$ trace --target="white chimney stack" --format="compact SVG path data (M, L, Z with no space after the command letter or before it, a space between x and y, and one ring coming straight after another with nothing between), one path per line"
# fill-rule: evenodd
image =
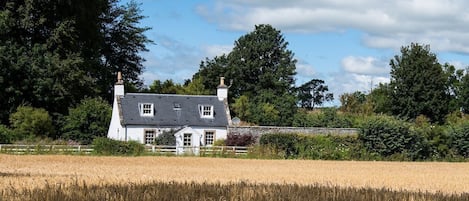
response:
M227 100L228 96L228 86L225 85L224 80L225 78L224 77L220 77L220 84L217 88L217 96L220 101Z
M124 83L122 77L122 73L119 71L117 74L117 81L115 85L114 91L114 95L117 96L123 96L124 94Z

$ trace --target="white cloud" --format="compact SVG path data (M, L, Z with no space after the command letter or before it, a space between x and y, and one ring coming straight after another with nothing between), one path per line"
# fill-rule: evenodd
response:
M351 73L361 74L372 75L379 75L386 74L390 72L388 64L373 57L365 57L347 56L349 57L345 57L342 61L342 66L345 71Z
M313 1L305 0L292 1L276 0L240 0L226 1L218 0L212 5L200 5L197 9L198 14L223 29L242 31L250 31L255 24L271 24L284 32L294 32L309 33L329 31L339 32L351 29L359 30L365 33L363 40L365 44L371 47L388 48L396 49L411 42L431 44L433 50L437 50L469 53L469 26L469 1L459 0L444 1L438 0L395 0L391 1L369 0L350 1L336 0L317 0Z
M202 48L204 52L204 56L205 54L207 58L213 58L216 56L220 56L224 54L227 54L232 51L233 47L233 45L209 45L211 46L206 46L202 47Z
M335 101L334 102L335 105L340 105L339 96L345 93L351 93L356 91L360 91L365 93L369 93L371 89L376 87L381 83L389 83L390 80L388 76L378 76L350 73L338 72L340 73L334 73L330 76L332 77L325 81L329 86L329 88L334 94Z
M317 74L314 69L314 67L308 63L305 62L305 61L298 59L297 59L298 61L296 65L296 73L297 71L296 80L296 85L298 85L298 86L311 80L312 79L317 78L318 75Z

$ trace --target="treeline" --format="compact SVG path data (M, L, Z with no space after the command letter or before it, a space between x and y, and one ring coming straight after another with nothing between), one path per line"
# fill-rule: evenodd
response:
M152 42L143 34L149 27L139 27L139 22L143 18L137 4L133 1L126 5L120 5L117 0L52 1L48 0L41 1L31 0L8 0L0 2L0 123L6 125L10 124L10 115L17 111L18 107L23 105L45 109L51 116L54 126L59 126L61 117L68 114L69 109L75 107L86 97L101 97L105 100L110 101L112 96L111 90L115 82L117 72L122 70L126 84L138 86L142 83L138 77L142 72L144 59L139 52L146 51L145 44Z
M9 116L10 126L0 125L0 144L19 142L28 144L31 143L37 143L42 140L49 141L56 139L60 139L67 144L91 144L95 138L102 137L106 137L112 111L110 105L104 100L100 98L85 98L75 107L69 109L68 114L57 119L55 125L52 117L44 108L36 108L29 106L19 106L16 111Z
M340 96L341 105L340 110L345 113L369 115L372 114L383 114L392 115L404 120L411 121L415 121L417 117L423 116L429 119L431 123L440 124L444 124L449 114L457 113L461 116L469 112L469 68L463 69L457 69L452 65L448 63L443 64L439 63L436 54L432 53L429 45L424 45L413 43L411 45L402 47L400 55L396 55L390 62L391 72L390 71L391 78L390 83L384 84L382 83L376 88L367 94L358 91L353 93L347 93Z
M140 53L147 50L145 45L151 42L144 34L148 27L139 27L139 22L144 17L140 14L139 5L132 1L126 5L122 5L116 0L51 1L21 0L0 1L0 144L19 140L52 139L72 139L81 143L90 143L94 137L105 135L110 117L110 108L108 103L112 100L112 89L118 71L123 72L125 83L134 88L141 88L142 82L138 77L142 72L144 59Z

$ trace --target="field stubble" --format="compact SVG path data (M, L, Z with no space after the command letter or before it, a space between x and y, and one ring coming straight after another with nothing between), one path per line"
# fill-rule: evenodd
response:
M241 182L263 184L295 184L304 185L317 184L343 187L366 188L383 188L395 190L438 192L449 194L467 193L469 188L469 163L417 162L370 162L348 161L319 161L297 160L260 160L188 157L106 157L84 156L48 155L0 155L0 188L40 188L46 185L67 185L73 183L100 184L143 183L159 181L191 182L204 183L226 183Z

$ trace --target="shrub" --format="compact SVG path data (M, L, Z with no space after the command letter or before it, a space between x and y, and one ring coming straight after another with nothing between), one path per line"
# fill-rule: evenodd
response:
M135 141L131 141L127 142L114 140L108 138L98 137L93 140L92 144L94 148L94 153L100 155L132 155L137 156L143 154L145 149L144 145L141 144Z
M226 146L226 140L224 139L220 139L216 140L213 144L213 146Z
M299 140L299 138L298 134L292 133L273 133L271 134L265 134L261 136L260 141L260 145L270 147L280 152L284 152L285 154L285 158L289 158L296 157L298 153L297 146L296 146Z
M309 112L305 110L301 109L295 115L293 119L293 126L300 127L319 127L340 128L348 128L352 127L353 123L351 119L348 116L338 113L336 108L324 108L320 110L322 111Z
M107 135L108 127L110 122L112 110L108 103L100 98L86 98L75 108L69 109L69 115L65 117L65 121L63 129L64 134L64 138L76 141L78 141L82 144L90 144L94 138L99 137L104 137Z
M298 156L299 158L308 159L336 160L348 160L353 159L353 152L357 150L359 142L356 136L350 136L328 135L306 135L301 137L297 144Z
M254 135L250 134L243 134L233 133L229 133L225 141L226 146L248 146L252 145L256 142L256 138Z
M453 128L449 129L449 134L452 148L456 151L456 153L466 158L469 157L469 122L465 122L454 126Z
M164 130L155 140L155 144L159 145L163 145L174 146L176 145L176 137L174 136L174 132L175 133L173 129L172 129L168 131Z
M0 144L8 144L12 142L13 140L13 136L12 132L9 128L4 125L0 125Z
M16 112L10 115L10 122L16 139L20 140L28 138L42 137L40 138L50 137L54 137L55 133L54 127L52 123L52 120L49 114L45 109L41 108L35 108L28 106L19 106Z
M410 126L408 123L386 116L376 116L366 121L360 129L358 137L368 151L377 153L388 158L389 156L403 154L410 157L411 159L415 159L419 158L423 147L423 138L417 135L416 132L411 131Z

